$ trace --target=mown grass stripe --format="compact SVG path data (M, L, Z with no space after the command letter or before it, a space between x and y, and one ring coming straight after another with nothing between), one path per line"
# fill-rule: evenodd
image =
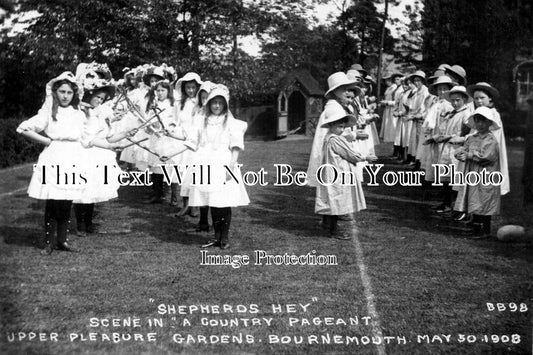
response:
M27 186L21 188L8 192L0 194L0 198L1 198L13 195L14 194L19 193L23 191L27 190Z
M372 320L371 324L372 336L383 340L383 335L381 330L381 326L378 313L377 314L375 303L375 298L373 293L369 276L368 276L364 262L363 250L358 237L358 230L353 220L351 221L352 233L352 241L355 247L355 251L357 263L360 273L363 288L363 292L366 300L368 312ZM376 347L379 355L385 355L386 351L384 343L380 342Z

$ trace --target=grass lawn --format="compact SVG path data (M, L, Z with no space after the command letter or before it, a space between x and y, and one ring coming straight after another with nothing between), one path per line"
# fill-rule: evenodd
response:
M97 222L110 233L81 238L70 237L83 253L54 252L48 257L41 257L33 242L42 230L44 204L28 198L25 191L7 194L28 185L32 165L1 171L3 208L0 221L0 234L5 242L0 247L0 354L164 354L168 353L189 354L460 354L500 353L528 354L531 349L532 244L469 240L460 237L461 226L434 214L429 207L437 202L438 190L410 187L364 186L368 209L357 214L354 222L342 222L345 228L352 229L357 236L352 242L326 238L314 213L314 190L308 187L274 186L275 174L274 164L288 163L296 171L306 171L311 139L291 138L272 142L248 141L242 157L243 171L267 170L267 185L248 187L251 205L234 209L230 238L231 250L208 249L211 255L248 255L252 262L241 267L201 265L200 247L212 234L188 232L198 221L190 217L175 218L175 209L167 205L148 205L143 203L150 190L146 187L124 187L119 192L119 200L97 205ZM511 193L502 199L502 214L493 221L493 234L499 226L513 223L533 227L521 204L520 178L523 146L510 146ZM316 254L337 256L338 265L322 266L253 265L255 250L263 250L270 254ZM363 344L380 334L391 342L385 345ZM490 311L486 303L502 303L506 309ZM391 146L381 145L377 155L390 155ZM48 341L28 340L31 332L41 334ZM400 167L384 158L385 170L396 170ZM113 332L125 337L115 343ZM513 303L528 309L513 311ZM57 341L50 340L51 333L57 333Z

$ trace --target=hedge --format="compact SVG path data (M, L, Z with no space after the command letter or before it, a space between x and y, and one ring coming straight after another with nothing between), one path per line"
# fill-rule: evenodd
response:
M9 118L9 119L0 119L0 168L3 168L27 162L36 161L38 156L44 147L41 145L30 141L16 132L16 129L23 119Z

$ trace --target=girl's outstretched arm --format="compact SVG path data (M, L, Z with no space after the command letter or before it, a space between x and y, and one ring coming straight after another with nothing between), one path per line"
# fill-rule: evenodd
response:
M51 144L52 140L51 138L47 137L44 136L31 130L27 130L21 132L22 135L34 142L42 144L46 146L48 146Z

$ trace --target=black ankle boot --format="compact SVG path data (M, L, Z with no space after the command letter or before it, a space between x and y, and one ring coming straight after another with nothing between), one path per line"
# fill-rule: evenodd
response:
M57 227L57 231L58 249L66 251L78 253L80 250L71 245L67 238L68 234L69 222L71 221L65 220L61 220L63 221L58 221Z
M333 238L343 240L348 240L352 237L345 233L347 232L341 230L338 226L338 216L334 215L330 217L330 227L329 232L330 230L330 237Z
M207 224L201 224L199 223L195 229L195 232L209 232L209 225Z
M482 230L483 234L486 238L490 238L491 236L491 216L484 216L482 224L483 222Z
M222 219L220 225L221 230L220 231L220 248L223 249L228 249L230 245L229 244L229 231L230 225L226 219Z
M472 224L472 229L468 231L463 234L467 238L476 240L481 239L485 239L489 237L485 234L484 233L483 228L483 224L481 223L476 222Z
M73 204L75 214L77 230L77 235L80 237L86 237L86 226L84 220L85 209L85 205L83 204L79 204L75 203L77 204Z
M96 204L92 203L90 204L86 204L85 207L84 219L85 223L86 231L88 233L95 233L95 227L93 224L94 209L95 205Z
M455 221L459 222L463 222L468 220L469 218L468 214L465 212L458 212L458 213L454 219Z
M175 215L178 217L183 216L190 213L189 200L189 198L184 196L182 199L183 199L183 206L181 210Z
M153 194L152 198L147 202L150 204L158 204L163 202L164 201L163 190L163 176L162 174L158 174L152 173L151 176L152 186L153 190Z
M51 216L45 216L45 232L44 237L39 244L42 249L41 248L40 254L45 256L49 255L53 252L53 248L52 243L54 230L56 226L54 222L50 217Z
M217 219L213 218L213 228L215 233L214 238L201 246L201 248L218 247L222 244L220 244L221 234L221 224L220 219L216 218Z
M208 232L209 230L209 224L208 219L209 207L204 206L199 208L200 212L200 219L196 229L197 232Z
M164 201L170 200L169 194L171 194L172 193L170 187L170 186L165 180L163 175L161 173L161 199Z
M327 230L329 231L330 225L330 216L326 215L323 215L322 218L321 222L319 224L322 229Z
M393 148L393 152L391 156L391 158L395 158L398 157L398 146L394 145Z
M171 194L170 203L169 201L170 206L177 206L178 204L178 198L179 194L178 189L179 184L175 183L172 183L170 186Z

